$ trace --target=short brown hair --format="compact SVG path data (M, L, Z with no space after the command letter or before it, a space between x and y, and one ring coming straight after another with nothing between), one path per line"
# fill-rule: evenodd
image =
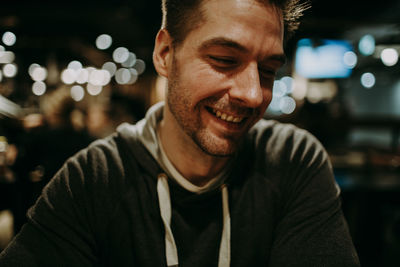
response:
M162 0L162 14L163 12L162 28L166 29L172 37L174 45L180 44L184 40L188 33L198 26L203 17L202 11L199 7L204 0ZM258 2L266 4L271 4L276 6L282 10L285 32L285 39L287 40L295 31L299 25L299 19L303 14L303 12L311 6L308 0L304 1L298 0L255 0Z

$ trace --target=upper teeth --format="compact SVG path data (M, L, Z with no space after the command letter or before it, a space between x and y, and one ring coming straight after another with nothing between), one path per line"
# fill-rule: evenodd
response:
M232 122L237 123L241 122L243 120L243 116L242 118L238 117L235 117L231 115L229 115L225 113L223 113L214 109L213 110L214 114L219 118L228 122Z

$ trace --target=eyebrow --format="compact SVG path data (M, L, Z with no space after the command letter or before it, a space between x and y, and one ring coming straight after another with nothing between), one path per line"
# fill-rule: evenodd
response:
M249 53L249 50L245 47L239 43L231 39L222 37L216 37L218 38L213 38L204 42L200 47L200 50L204 50L215 46L220 46L234 49L244 53ZM269 56L268 56L261 61L270 60L277 61L283 65L287 62L287 57L283 54L274 54Z

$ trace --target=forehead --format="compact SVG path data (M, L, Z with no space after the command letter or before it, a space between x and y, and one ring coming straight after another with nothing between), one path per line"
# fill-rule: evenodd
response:
M267 52L263 50L273 50L277 53L283 53L283 20L281 10L275 6L254 0L204 0L200 6L203 19L200 24L187 35L185 41L193 46L200 45L208 40L218 38L225 38L236 42L250 51Z

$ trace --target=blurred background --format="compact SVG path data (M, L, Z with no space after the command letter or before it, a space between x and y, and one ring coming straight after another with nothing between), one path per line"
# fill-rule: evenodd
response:
M114 131L116 126L125 121L133 123L142 118L149 106L163 99L165 81L156 75L151 60L154 38L161 23L160 0L34 1L20 1L2 0L0 4L0 251L25 221L25 211L34 203L42 188L67 158L97 138L105 137ZM295 124L312 132L325 146L330 154L337 180L342 190L343 208L362 266L400 266L399 254L400 250L400 121L400 1L342 0L331 1L315 0L303 18L300 29L286 45L288 62L278 74L274 87L274 98L264 117Z

